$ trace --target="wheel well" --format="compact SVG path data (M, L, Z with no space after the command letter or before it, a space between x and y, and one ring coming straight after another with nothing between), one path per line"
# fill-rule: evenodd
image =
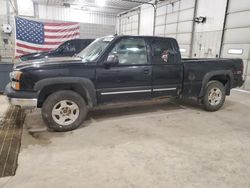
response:
M88 106L91 102L89 101L87 95L88 97L87 91L79 84L52 84L54 85L49 85L44 87L40 92L38 98L38 106L39 108L42 107L43 102L45 101L48 96L55 92L62 90L70 90L74 91L82 96Z
M226 95L229 95L230 93L231 85L230 81L230 77L227 75L217 75L212 77L211 77L209 81L212 81L213 80L221 82L225 87L226 91Z

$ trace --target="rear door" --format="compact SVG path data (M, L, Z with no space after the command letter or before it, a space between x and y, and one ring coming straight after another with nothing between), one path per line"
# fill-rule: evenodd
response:
M181 63L181 60L178 45L176 42L171 39L163 38L156 38L158 39L153 39L151 45L152 55L151 59L152 63L152 75L153 97L171 96L175 96L181 88L182 84L183 71L183 67Z
M151 97L151 74L152 70L148 60L147 46L145 40L142 38L123 38L116 43L106 58L111 55L117 56L119 60L118 64L107 67L104 64L97 66L96 73L96 78L98 101L101 102L117 102L142 99L146 99Z

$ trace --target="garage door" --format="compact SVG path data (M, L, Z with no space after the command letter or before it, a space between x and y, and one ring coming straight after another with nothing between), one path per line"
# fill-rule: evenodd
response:
M178 41L180 46L181 52L183 57L189 57L190 55L190 49L192 37L193 26L193 22L195 7L195 0L179 0L181 1L177 1L170 3L159 3L157 6L156 12L155 29L155 35L159 36L172 37L176 38Z
M120 15L119 22L119 34L128 35L138 35L139 33L139 28L140 8L139 8L132 11L125 13L127 14Z
M226 24L225 28L223 44L222 51L222 57L231 58L242 58L244 61L245 68L244 73L244 77L246 81L245 86L244 84L243 88L250 91L250 20L249 22L250 14L250 1L248 0L229 0L228 12L226 20Z

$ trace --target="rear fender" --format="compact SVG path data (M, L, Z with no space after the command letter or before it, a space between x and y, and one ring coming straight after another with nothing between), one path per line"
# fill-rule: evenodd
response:
M218 70L220 71L215 71L209 72L206 74L205 75L202 82L202 86L199 94L199 97L202 97L204 95L207 84L210 80L214 80L211 78L218 76L218 77L223 76L227 78L228 78L228 82L225 84L226 90L226 94L229 95L230 93L230 89L232 88L233 84L233 74L231 70Z

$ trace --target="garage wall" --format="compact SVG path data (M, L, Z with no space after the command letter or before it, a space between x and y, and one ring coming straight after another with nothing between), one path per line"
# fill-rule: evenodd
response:
M9 58L13 55L14 49L14 32L11 33L13 34L6 34L1 31L0 32L0 55L3 62L7 62L11 61L11 58ZM0 0L0 26L3 24L7 24L9 19L10 26L11 24L14 29L14 19L12 15L14 15L13 10L10 6L10 15L12 16L7 17L7 9L6 0ZM5 43L4 41L5 39Z
M122 14L117 17L119 18L118 25L119 23L118 28L119 34L124 35L138 35L139 33L140 24L139 26L140 20L140 8L137 8Z
M192 41L193 21L195 9L195 0L180 0L178 1L172 2L172 3L168 1L166 2L160 3L157 5L155 23L155 35L159 36L172 37L177 39L179 43L181 51L183 57L189 57L191 48Z
M88 11L84 11L71 8L60 7L52 6L40 5L36 5L37 7L38 12L36 13L36 17L40 19L51 20L55 20L68 21L84 23L100 24L105 25L116 25L116 18L117 18L115 14L107 14L94 12Z
M250 20L249 22L250 14L250 1L248 0L229 0L225 29L222 48L222 57L231 58L242 58L244 61L244 77L246 81L245 86L244 84L243 88L250 91Z
M83 11L73 11L68 9L58 8L57 7L53 8L49 6L47 7L42 5L35 7L36 12L35 17L28 17L28 19L35 19L51 21L68 21L85 22L80 24L80 38L95 38L108 35L114 34L116 33L115 29L116 21L116 15L111 15L97 14L87 13ZM12 61L14 57L15 39L15 34L14 30L11 35L0 32L0 56L3 61ZM0 0L0 25L8 22L7 16L6 0ZM10 11L9 22L14 29L14 11L11 9ZM5 44L3 39L5 39L9 42Z
M151 15L154 15L154 9L152 5L150 5L144 4L146 5L142 5L140 11L140 19L141 17L140 21L139 26L140 24L139 33L141 35L151 35L151 36L153 35L154 21L154 16Z
M226 8L227 2L227 0L198 0L197 2L197 6L196 13L195 17L204 16L206 17L206 22L204 23L195 23L194 34L193 48L192 57L203 58L212 58L219 57L220 51L222 34Z

